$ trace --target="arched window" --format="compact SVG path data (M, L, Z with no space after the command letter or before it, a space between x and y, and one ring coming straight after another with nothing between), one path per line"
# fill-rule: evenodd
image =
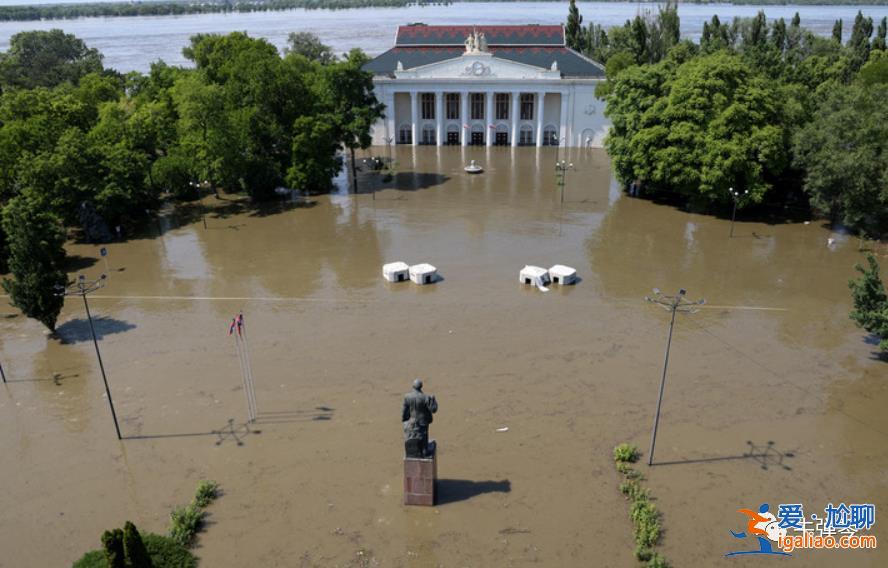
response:
M533 129L532 126L526 124L521 126L519 134L519 145L524 146L531 146L535 144Z
M425 124L422 129L421 143L424 145L436 145L436 130L435 126L430 124Z
M494 136L494 145L501 146L509 145L509 127L504 123L500 123L496 125Z
M454 123L449 123L446 128L446 137L445 141L447 145L460 145L460 140L459 125Z
M470 141L471 145L483 145L485 142L485 128L483 124L479 123L474 123L471 128L471 132Z
M559 142L558 138L557 131L554 125L547 125L543 131L543 146L558 146Z
M398 144L412 144L412 128L410 124L405 123L399 127L398 138Z

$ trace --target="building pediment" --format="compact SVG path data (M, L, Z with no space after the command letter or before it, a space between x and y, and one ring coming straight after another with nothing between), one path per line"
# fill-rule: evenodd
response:
M553 60L553 65L548 68L525 64L498 57L494 54L481 52L471 53L466 52L457 57L412 68L405 68L400 62L394 73L396 79L456 79L461 80L474 79L556 79L561 77L561 73Z

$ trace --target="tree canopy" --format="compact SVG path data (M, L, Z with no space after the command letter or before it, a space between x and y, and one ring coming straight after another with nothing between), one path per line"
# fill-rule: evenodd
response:
M855 230L875 236L888 232L888 136L884 86L888 81L888 52L885 47L888 19L883 18L876 27L871 19L858 12L847 43L842 44L842 21L836 21L831 38L820 37L803 28L798 13L788 23L781 18L769 22L761 10L755 17L723 22L716 16L704 24L699 43L679 39L679 18L674 4L668 3L655 14L648 10L619 27L604 30L592 21L581 33L584 53L605 63L607 80L595 92L607 101L605 113L613 123L605 143L621 183L637 182L649 194L671 196L704 208L726 207L732 202L729 187L743 194L738 207L756 206L766 209L803 204ZM568 21L581 22L578 10L569 12Z
M298 37L284 56L269 42L242 33L195 35L184 52L195 68L172 67L157 61L148 74L132 73L125 76L102 68L100 54L75 37L56 30L48 32L23 32L13 37L9 51L0 55L0 206L8 204L0 232L0 268L9 257L15 305L52 327L56 300L42 297L46 282L56 282L60 269L55 244L64 242L65 228L81 229L87 238L105 233L92 228L134 222L159 206L162 198L195 199L201 186L249 195L254 200L270 199L282 184L309 192L326 192L341 165L341 153L370 145L370 126L382 115L383 106L373 95L372 75L362 69L368 58L356 49L340 60L314 38ZM39 222L20 225L10 220L25 216Z
M5 90L16 88L54 87L66 82L75 84L86 75L103 71L102 56L96 49L88 48L83 41L70 34L65 34L60 28L47 31L20 32L11 37L8 51L0 55L0 89Z

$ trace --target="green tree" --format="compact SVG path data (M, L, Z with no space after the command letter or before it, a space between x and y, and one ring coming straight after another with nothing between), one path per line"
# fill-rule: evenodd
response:
M123 541L123 532L120 528L104 532L101 539L103 546L106 561L109 568L127 568L126 565Z
M13 306L17 307L27 316L43 323L49 330L54 331L57 318L63 305L64 298L58 295L58 287L68 283L63 268L65 261L65 232L60 223L54 216L23 195L12 199L2 211L2 227L7 236L9 253L8 264L13 279L3 279L3 287L9 295Z
M311 61L315 61L324 65L335 62L336 58L335 55L330 47L322 43L316 34L309 32L293 32L288 35L287 45L284 50L285 55L292 53L300 55Z
M294 126L295 134L292 144L292 164L287 173L287 183L289 187L313 193L327 191L330 187L332 179L340 169L341 163L336 153L339 146L336 129L336 117L332 115L317 115L298 118Z
M152 568L152 562L143 542L140 534L134 525L130 521L126 521L123 531L123 536L122 541L127 568Z
M836 20L832 29L832 39L838 44L842 45L842 32L843 24L842 19Z
M863 66L856 77L856 81L861 84L868 87L881 84L883 85L888 84L888 57L883 57L878 59L873 59Z
M888 35L888 16L882 18L877 29L876 36L873 40L872 45L872 51L886 51L886 35Z
M606 111L613 124L606 141L618 177L625 183L638 179L644 183L648 191L677 194L691 200L712 203L729 203L728 187L749 190L748 201L759 202L773 186L773 180L786 166L787 152L780 100L772 85L749 69L739 57L722 52L693 59L677 67L669 60L653 66L630 67L619 74L608 97Z
M357 191L356 179L355 150L368 148L371 143L370 129L375 121L382 117L385 106L375 98L371 73L362 69L369 59L360 49L351 50L345 60L323 68L322 83L324 106L336 119L337 138L350 152L354 190Z
M795 164L805 172L804 187L814 205L832 217L853 228L871 235L877 235L888 230L888 104L888 84L865 86L857 85L844 87L834 86L814 112L812 121L799 131L794 139Z
M582 52L585 44L584 37L584 29L582 25L583 18L580 14L577 6L575 0L570 0L569 5L569 11L565 28L565 40L568 47L575 50Z
M854 307L849 317L860 327L877 336L881 340L879 345L882 350L888 351L888 296L886 296L885 286L880 276L879 266L873 254L868 254L866 258L869 267L865 268L858 264L854 268L861 273L861 277L849 281L849 286L852 292Z
M5 90L12 88L30 89L36 87L51 87L67 82L76 84L82 77L90 73L103 71L102 56L96 49L88 48L83 41L58 29L47 31L31 31L17 33L11 37L8 51L0 55L0 89Z
M866 63L871 49L870 38L873 32L873 22L871 17L864 17L861 11L859 11L853 24L851 36L848 43L848 47L851 52L851 65L852 71L857 71Z

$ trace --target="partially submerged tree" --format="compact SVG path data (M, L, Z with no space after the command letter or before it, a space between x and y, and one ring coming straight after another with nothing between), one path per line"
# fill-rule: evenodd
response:
M12 199L3 210L2 224L8 240L9 257L8 262L13 279L3 279L3 287L9 295L13 306L17 307L27 316L41 322L51 331L55 330L56 321L65 299L58 295L58 287L67 284L66 274L63 268L65 260L65 232L58 219L38 206L34 201L24 195Z
M865 268L858 264L854 267L862 275L857 279L849 281L849 286L852 292L854 307L849 317L860 327L876 335L880 340L879 346L883 350L888 351L888 296L886 296L885 286L879 274L879 266L873 254L868 254L866 258L869 267Z
M795 164L804 171L804 189L810 195L811 203L837 221L873 236L877 235L888 227L888 104L888 84L874 84L868 86L852 85L845 87L834 86L825 96L810 122L797 133L794 144Z

